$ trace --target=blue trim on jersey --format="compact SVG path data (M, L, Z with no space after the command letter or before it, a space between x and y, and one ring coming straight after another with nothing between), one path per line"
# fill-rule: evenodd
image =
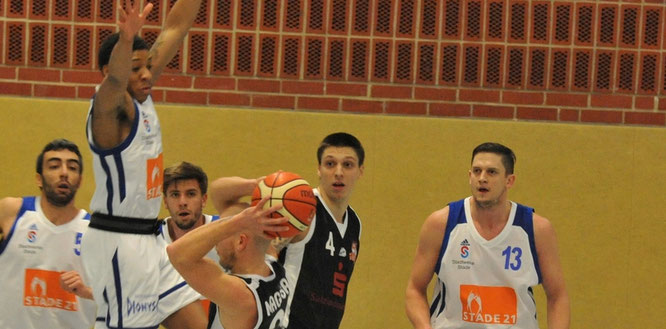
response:
M122 202L125 198L126 194L124 170L122 163L121 153L130 146L136 135L138 130L140 118L140 113L137 101L133 100L134 109L135 115L131 130L128 136L118 145L109 149L102 149L93 144L93 139L88 134L88 129L86 129L86 134L88 138L88 143L92 151L99 156L100 163L106 175L107 203L107 215L113 215L113 206L112 208L114 194L113 191L113 184L110 169L105 159L106 156L113 156L118 173L119 196L120 197L119 202ZM94 110L93 106L95 95L93 95L91 102L91 109L88 117L87 126L91 125L90 121Z
M105 158L100 156L99 161L100 159L100 164L105 173L106 179L106 183L105 183L107 191L107 215L113 215L113 188L112 177L110 173L110 169L107 163Z
M211 222L212 224L212 222L220 219L220 216L218 215L212 215Z
M159 295L158 300L168 296L170 294L181 288L186 285L186 282L184 281L178 284L177 284L163 293Z
M430 307L430 311L431 319L433 316L437 317L444 310L445 304L445 298L444 298L446 291L445 285L444 284L440 282L440 290L438 294L434 297ZM436 306L440 305L439 308Z
M124 172L124 168L121 154L116 152L113 156L114 160L118 173L119 196L119 201L121 204L124 200L126 196L126 180Z
M13 235L16 226L19 220L26 211L35 211L36 209L35 205L36 197L32 196L27 197L23 197L22 204L16 216L13 224L6 236L0 241L0 256L4 251Z
M86 212L86 213L82 219L84 220L88 220L89 221L91 217L91 214Z
M466 222L465 216L460 216L462 212L464 215L464 199L458 201L449 203L449 213L446 226L442 244L440 248L440 251L435 268L435 274L439 273L441 269L441 261L448 245L450 234L455 226L459 223L459 218L463 218L462 224Z
M137 101L133 99L133 103L135 111L135 116L130 133L120 144L112 148L108 149L103 149L98 147L92 143L92 138L88 138L90 149L101 157L111 155L116 153L120 154L124 150L130 145L137 133L139 124L140 117L140 113ZM91 103L91 110L88 119L87 125L91 125L90 120L92 116L94 110ZM94 101L95 94L93 97L93 103ZM89 131L86 129L86 133Z
M114 280L115 292L118 311L118 318L117 322L118 328L123 328L123 318L122 313L123 315L122 306L122 291L120 275L118 259L118 249L116 248L114 255L112 259L112 264ZM107 321L107 327L109 324Z
M514 226L518 226L522 228L527 234L531 252L535 268L537 273L538 279L538 284L542 283L542 279L535 242L534 234L533 221L533 217L534 209L517 203L517 209L513 224Z

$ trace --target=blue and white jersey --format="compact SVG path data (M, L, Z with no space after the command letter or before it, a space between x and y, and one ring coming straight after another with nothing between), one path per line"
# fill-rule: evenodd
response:
M168 223L171 219L171 217L164 218L165 224L162 228L162 235L167 243L167 245L172 243L173 240L169 233L168 227ZM208 252L206 256L214 261L219 264L219 256L215 248L213 248ZM203 214L204 218L204 225L209 224L214 221L218 220L220 217L217 215L213 215Z
M83 269L80 254L81 239L87 230L89 221L89 214L82 209L71 221L61 225L56 225L46 218L40 206L40 197L24 197L21 207L11 228L0 244L0 290L2 294L0 313L0 328L59 328L90 329L95 321L95 305L94 301L81 298L61 288L59 280L61 272L75 270L82 275Z
M157 219L160 210L162 198L163 168L161 129L151 96L141 104L134 100L135 112L135 118L129 135L121 144L111 149L100 149L94 143L91 124L94 98L91 100L87 123L87 137L93 156L93 168L96 186L90 205L91 212L97 212L113 216L149 219Z
M470 197L449 204L449 215L439 258L435 268L437 280L430 309L431 323L434 329L455 328L538 328L536 308L531 287L541 283L541 278L533 231L533 209L513 202L508 220L500 234L488 241L480 235L473 223L470 207Z

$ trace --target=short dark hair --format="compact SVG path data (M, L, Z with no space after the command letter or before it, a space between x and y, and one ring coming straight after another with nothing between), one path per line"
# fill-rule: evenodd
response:
M202 169L202 168L191 163L183 161L164 170L163 193L166 195L167 188L172 184L179 180L196 179L199 185L202 195L207 193L208 179L206 173Z
M329 135L324 138L320 144L317 151L318 163L321 164L322 156L325 149L329 147L351 147L355 152L358 157L359 162L359 166L363 165L364 159L364 149L360 142L357 138L350 134L343 132L338 132Z
M99 50L98 55L98 61L99 69L102 70L104 66L108 65L112 51L119 39L120 33L113 33L106 38L102 43ZM143 50L148 50L149 48L147 42L137 35L135 35L133 41L132 51Z
M36 165L36 172L41 175L43 172L43 163L44 155L46 152L54 150L55 151L66 149L74 153L78 156L79 164L79 174L81 174L83 170L83 165L82 156L77 145L69 140L60 138L62 139L56 139L47 144L40 153L37 158Z
M502 164L504 165L507 174L513 174L514 170L514 166L516 162L516 157L513 151L509 148L501 144L497 143L490 142L486 142L479 145L473 150L472 157L472 161L477 153L493 153L501 156L502 160Z

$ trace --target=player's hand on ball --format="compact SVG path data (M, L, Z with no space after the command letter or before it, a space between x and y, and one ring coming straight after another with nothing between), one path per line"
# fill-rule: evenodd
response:
M277 217L272 214L281 209L284 205L278 204L264 209L264 205L268 202L271 196L266 196L255 205L246 209L238 215L240 221L242 221L244 228L267 239L272 239L272 236L268 235L269 232L282 232L289 229L284 224L289 220L285 217Z

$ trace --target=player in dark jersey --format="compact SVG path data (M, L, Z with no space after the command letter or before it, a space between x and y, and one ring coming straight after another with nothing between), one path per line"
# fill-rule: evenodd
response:
M293 294L288 314L288 328L319 329L338 328L342 319L345 307L348 285L353 272L360 246L361 223L357 215L349 205L349 199L357 181L363 173L364 150L359 140L350 134L339 132L327 136L321 143L317 151L318 163L319 186L314 190L317 200L316 216L309 228L289 241L276 240L274 246L280 255L280 262L284 264L290 283L293 287Z
M283 322L289 295L289 288L283 267L273 258L266 255L270 242L264 232L269 231L281 232L288 228L277 224L286 223L286 218L269 218L271 213L281 208L281 204L262 211L263 205L267 202L268 196L254 207L246 208L239 213L241 202L234 206L227 204L224 209L218 209L222 217L236 214L202 226L181 237L167 248L170 260L190 286L217 305L217 309L211 310L215 316L208 328L250 328L273 329L284 328ZM222 266L231 272L226 274L221 267L205 256L212 248L216 248ZM214 183L211 193L220 196L218 192ZM216 205L225 203L216 198Z

